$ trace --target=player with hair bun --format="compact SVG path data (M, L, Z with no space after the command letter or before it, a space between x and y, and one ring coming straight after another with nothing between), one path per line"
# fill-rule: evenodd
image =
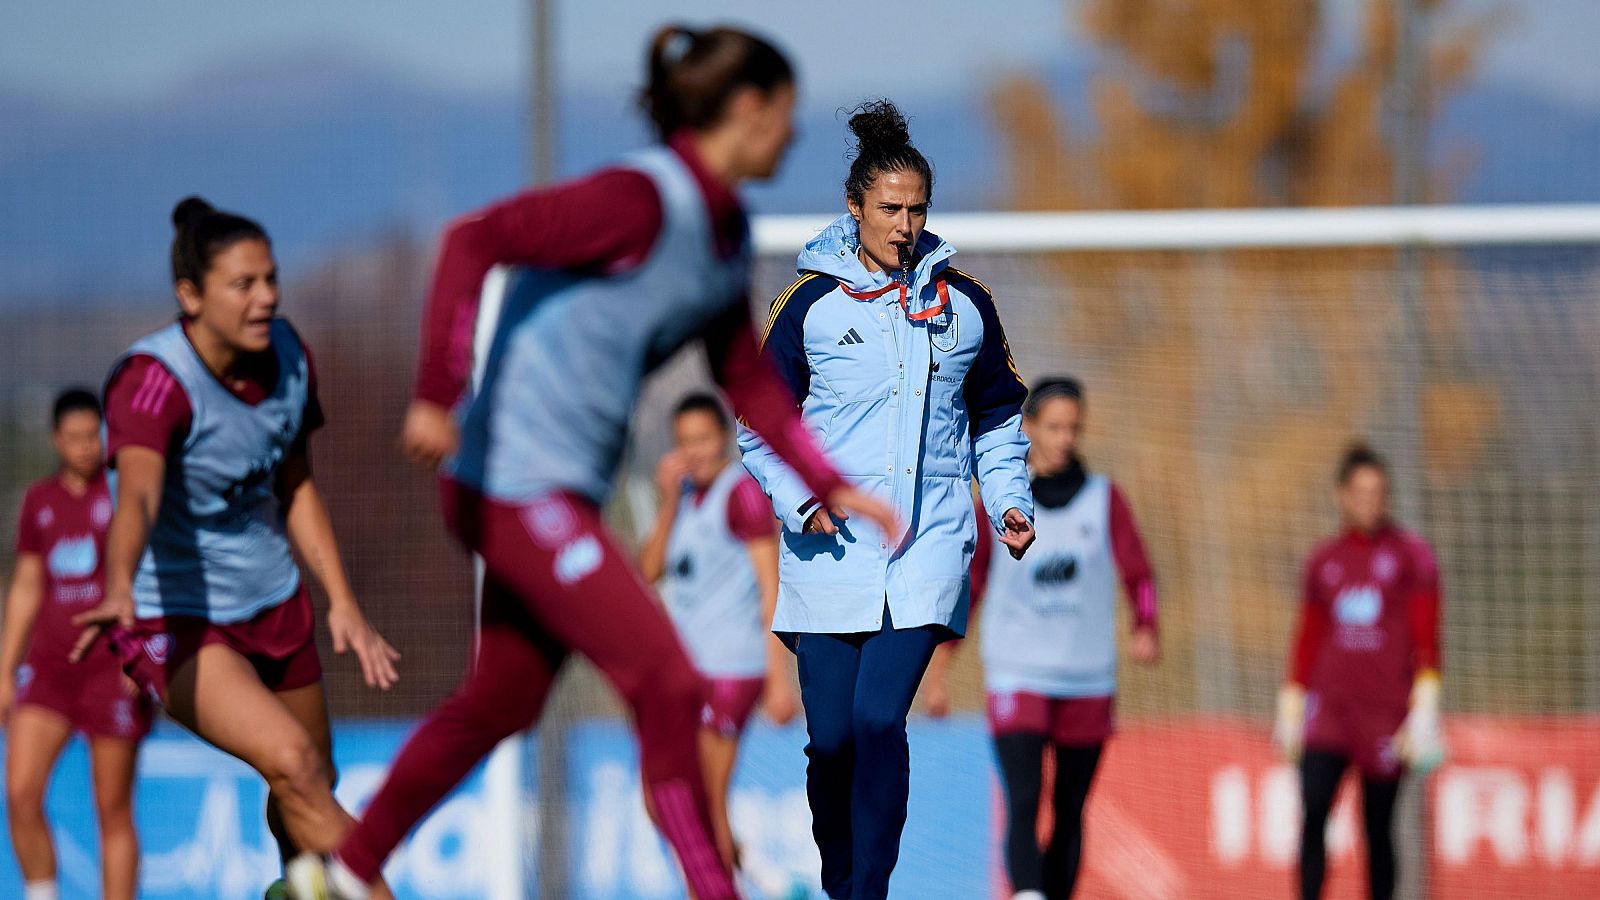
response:
M650 42L643 104L662 142L581 179L518 195L455 221L445 235L428 301L417 387L401 439L413 458L444 462L440 488L446 519L464 546L481 556L485 569L476 657L458 690L431 713L407 742L364 814L332 857L302 857L291 869L291 886L303 900L362 897L404 835L502 739L537 722L552 683L569 654L582 653L608 678L630 710L639 741L645 797L698 900L736 897L731 872L715 845L697 742L702 684L663 611L601 519L643 379L684 344L703 340L716 379L741 415L768 439L820 497L854 508L890 532L898 529L890 508L845 483L816 447L756 344L748 305L749 231L737 187L773 175L793 135L794 77L787 59L767 41L738 29L668 26ZM497 264L523 267L506 296L476 383L467 392L477 305L485 275Z
M893 498L901 518L915 526L904 538L847 517L798 479L756 434L740 432L745 465L761 484L782 524L779 599L773 627L796 653L809 735L807 787L824 888L830 897L870 900L887 896L906 816L909 787L908 711L936 646L964 632L968 613L968 565L978 541L994 533L1019 558L1034 538L1019 411L1027 391L1014 365L993 298L981 282L949 264L956 248L925 229L935 176L894 103L884 100L861 105L848 120L857 148L844 184L845 213L806 245L797 260L799 278L773 300L763 341L800 407L853 483ZM983 499L982 524L975 520L970 484L976 475Z
M107 539L104 601L73 620L85 628L73 653L80 658L93 652L107 631L127 673L187 729L258 771L268 784L267 820L285 860L302 851L331 850L350 820L334 799L330 725L314 631L316 611L295 557L302 559L329 599L327 619L335 652L354 651L368 685L386 689L396 681L396 651L369 626L348 583L326 507L312 477L309 437L324 423L311 356L293 327L279 315L278 271L268 236L258 223L190 196L173 209L172 276L181 315L177 321L135 342L113 366L105 391L110 464L117 470L116 504Z
M1336 498L1345 530L1314 549L1304 569L1300 620L1292 646L1288 678L1279 695L1275 740L1287 759L1298 762L1304 811L1299 874L1301 900L1320 898L1326 869L1325 826L1344 771L1354 766L1360 776L1370 895L1375 900L1392 898L1397 877L1392 818L1405 771L1427 772L1442 761L1444 751L1440 717L1439 574L1432 550L1424 539L1395 525L1389 517L1389 474L1382 457L1361 443L1347 450L1338 467Z

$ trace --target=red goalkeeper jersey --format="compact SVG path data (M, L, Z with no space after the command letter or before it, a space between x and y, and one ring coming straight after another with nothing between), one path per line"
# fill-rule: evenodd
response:
M1372 535L1350 530L1316 548L1304 571L1301 621L1290 666L1290 679L1327 701L1404 709L1417 670L1439 667L1438 617L1439 581L1434 553L1422 538L1388 524Z

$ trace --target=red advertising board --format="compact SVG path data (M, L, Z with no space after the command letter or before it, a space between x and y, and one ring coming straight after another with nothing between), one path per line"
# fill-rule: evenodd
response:
M1154 723L1126 722L1107 749L1090 803L1085 865L1077 897L1098 900L1226 900L1293 897L1301 815L1295 771L1277 758L1262 724L1230 717L1198 717ZM1600 898L1600 717L1457 717L1448 721L1449 762L1430 777L1424 820L1429 896L1436 898ZM1329 875L1325 900L1352 900L1366 896L1357 784L1347 779L1329 825Z

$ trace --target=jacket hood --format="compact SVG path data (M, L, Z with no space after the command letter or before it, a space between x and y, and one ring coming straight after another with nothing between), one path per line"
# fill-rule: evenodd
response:
M870 272L861 261L857 252L860 246L859 227L854 218L847 213L838 218L807 243L797 258L797 269L800 273L815 272L834 277L852 291L865 292L888 286L893 276L884 271ZM912 295L920 294L917 288L929 282L937 272L946 267L956 248L932 232L923 230L916 247L917 260L911 275Z

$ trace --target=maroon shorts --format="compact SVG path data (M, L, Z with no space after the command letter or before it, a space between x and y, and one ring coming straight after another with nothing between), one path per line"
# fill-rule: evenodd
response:
M712 730L724 737L733 738L741 734L764 690L766 680L761 677L749 678L706 678L706 702L702 709L702 728Z
M1328 699L1313 691L1307 696L1305 719L1305 749L1332 753L1345 757L1367 778L1380 781L1398 779L1403 771L1402 763L1393 744L1394 736L1404 722L1406 710L1404 705L1361 704Z
M1056 698L1028 692L990 693L986 701L991 732L996 737L1014 734L1034 734L1047 736L1053 743L1065 746L1092 746L1106 742L1114 732L1114 700L1113 696L1074 698Z
M82 663L75 665L66 663L64 653L59 664L45 664L31 661L18 668L17 677L17 704L46 708L64 717L74 729L90 737L109 737L139 740L148 734L152 724L153 707L149 700L131 687L113 658L103 653L96 653Z
M240 623L218 624L199 617L175 616L138 620L133 628L116 636L115 641L125 672L154 697L165 697L171 678L206 645L221 644L228 646L250 662L265 686L276 693L309 686L321 680L322 670L314 639L314 609L304 584L291 598Z

